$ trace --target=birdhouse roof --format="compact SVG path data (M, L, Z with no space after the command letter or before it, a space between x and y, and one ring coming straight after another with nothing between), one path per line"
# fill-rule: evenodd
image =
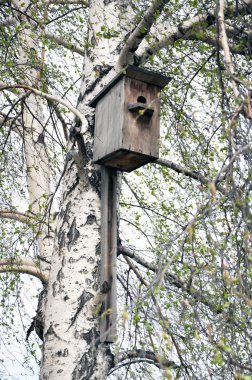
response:
M95 108L98 102L101 98L105 96L114 85L125 76L134 79L147 83L163 88L165 86L170 82L171 78L157 72L141 68L134 66L129 65L115 76L104 88L92 99L88 105L91 107Z

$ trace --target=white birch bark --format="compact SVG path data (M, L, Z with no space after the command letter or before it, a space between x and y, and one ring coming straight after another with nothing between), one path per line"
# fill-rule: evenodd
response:
M50 167L44 139L45 132L43 122L43 112L41 99L33 94L30 94L25 100L23 114L23 131L22 135L24 143L24 150L26 162L27 178L27 183L31 212L39 218L43 217L48 196L50 193ZM40 52L39 48L40 44L38 35L33 33L29 27L29 20L26 16L29 5L29 0L13 0L13 5L17 11L17 16L21 21L25 21L28 25L20 34L20 55L19 62L24 68L29 82L27 84L33 86L39 81L39 69L32 67L32 62L30 63L29 51L32 51L34 55L39 56ZM52 230L46 224L42 224L38 232L38 243L40 256L47 260L50 260L53 246L53 239ZM43 260L38 260L41 272L48 273L49 269L48 263Z
M43 359L40 379L44 380L69 379L75 380L82 379L105 379L107 375L112 359L108 345L99 342L99 318L96 307L101 303L99 288L100 244L100 178L99 167L92 164L93 128L93 113L87 104L114 75L113 68L117 60L121 42L125 34L131 26L129 22L131 15L130 6L123 1L110 1L92 0L89 7L89 42L93 48L87 48L83 69L83 80L81 86L78 109L86 116L89 123L89 130L84 134L85 146L77 141L76 145L79 149L79 173L73 160L68 162L65 174L61 208L56 235L54 252L52 260L45 314L44 341ZM96 34L102 31L102 25L109 31L113 29L118 32L118 37L107 39ZM74 126L72 135L78 133L79 129ZM81 140L81 134L76 138Z

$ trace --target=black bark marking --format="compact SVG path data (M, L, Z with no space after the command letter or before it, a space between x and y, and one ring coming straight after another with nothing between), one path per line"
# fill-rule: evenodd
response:
M78 97L77 102L79 104L83 102L85 95L85 91L83 94L81 91ZM82 80L84 81L85 80L85 76L84 75Z
M78 186L80 179L79 173L77 171L76 175L76 179L72 186L64 193L64 199L66 199L73 190Z
M53 297L55 297L57 293L56 288L57 285L56 282L53 282L52 286L53 292Z
M59 250L60 250L64 247L66 243L65 234L65 227L63 227L64 223L69 223L69 211L71 204L71 202L68 202L66 206L65 210L62 209L59 215L59 218L62 219L61 227L60 228L57 234Z
M71 205L71 201L69 201L66 206L65 210L62 209L60 212L59 217L62 219L63 218L62 224L66 222L68 222L69 217L68 215L69 209Z
M59 339L60 341L64 341L67 342L64 340L58 335L57 334L54 330L52 326L52 323L46 332L44 336L45 340L46 339L48 335L53 335Z
M47 329L46 335L54 335L54 331L52 326L51 324L48 330Z
M105 75L106 75L110 72L113 67L108 65L106 66L97 65L92 69L95 71L99 72L100 74L100 76L95 79L97 80L92 81L90 86L87 87L85 94L85 96L93 91L101 80L104 79ZM80 102L81 98L80 96L78 99L78 103ZM92 42L92 39L91 40Z
M87 261L92 264L96 261L94 259L93 257L89 257Z
M80 236L80 232L79 231L76 227L76 218L74 218L71 225L69 230L67 234L68 240L69 240L68 245L68 251L70 251L72 247L75 243L79 237Z
M60 350L57 352L57 356L60 357L67 357L69 354L69 352L67 348L65 348L64 351Z
M86 353L84 353L73 371L72 380L89 380L93 374L94 372L94 368L96 367L97 359L97 351L99 343L99 335L98 331L94 328L93 328L87 333L82 334L83 339L85 340L90 347Z
M72 380L81 380L79 379L85 380L89 380L93 374L96 363L96 359L95 355L92 355L92 349L90 348L87 353L84 354L81 358L78 364L75 368L72 376Z
M95 292L98 288L97 285L99 282L100 275L99 272L98 267L94 267L96 268L92 271L92 276L94 283L93 287L95 290Z
M61 281L64 277L64 275L62 269L60 269L57 274L57 277L56 277L59 284Z
M85 281L85 282L89 287L92 283L91 279L86 278Z
M61 227L58 234L58 246L60 250L65 246L65 232L61 230Z
M86 152L87 156L90 161L93 161L93 144L91 144L88 140L86 143ZM94 119L90 120L89 124L91 128L94 128L94 120L92 120Z
M100 256L101 258L101 242L99 242L96 246L95 250L95 254L96 256Z
M96 190L100 198L101 194L100 184L101 182L101 176L100 171L93 171L92 175L89 177L87 178L89 178L89 182L92 187Z
M54 297L62 290L61 287L61 281L64 277L64 275L62 269L62 267L58 272L56 277L57 281L54 281L52 285L53 293L53 297Z
M69 132L69 138L74 141L80 134L80 125L76 122L75 121L75 125L71 126Z
M74 316L71 318L71 322L69 328L74 324L80 312L88 301L93 298L93 294L84 290L84 291L78 299L78 306Z
M96 349L98 346L99 338L99 334L97 330L94 328L92 328L89 332L85 333L82 334L82 337L87 343L89 345L93 342L94 342Z
M40 143L40 144L44 145L45 141L44 143L44 133L43 133L39 134L39 135L36 143Z
M96 216L92 214L91 214L87 216L86 224L84 225L91 225L95 223L96 223Z
M38 304L36 312L36 314L33 318L31 325L28 330L26 335L26 339L27 341L32 331L35 330L36 333L43 342L44 319L44 313L43 309L44 303L47 293L47 289L45 288L40 292L38 300Z

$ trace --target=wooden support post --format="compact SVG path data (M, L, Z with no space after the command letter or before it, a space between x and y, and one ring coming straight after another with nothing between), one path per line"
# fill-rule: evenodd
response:
M101 342L114 342L116 339L116 320L117 316L116 307L116 280L117 242L117 174L115 169L102 166L101 169L101 292L104 294L103 301L101 308L100 331L100 338Z

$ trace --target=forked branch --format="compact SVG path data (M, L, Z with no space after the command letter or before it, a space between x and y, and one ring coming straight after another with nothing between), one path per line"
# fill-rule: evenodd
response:
M152 5L148 8L140 22L131 34L128 39L123 49L122 50L118 60L118 65L120 69L131 62L132 64L131 59L142 41L149 32L152 26L156 19L162 11L164 7L170 0L155 0Z

